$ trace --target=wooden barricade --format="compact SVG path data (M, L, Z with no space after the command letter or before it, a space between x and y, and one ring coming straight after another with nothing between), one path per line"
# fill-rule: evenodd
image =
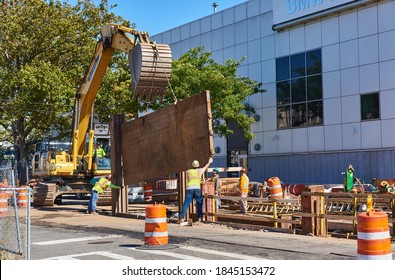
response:
M313 192L324 193L324 186L320 185L315 185L313 186L305 186L301 196L302 212L312 214L314 215L310 217L302 216L302 234L311 234L317 236L327 236L327 221L325 218L317 217L316 215L324 214L325 208L325 203L323 197L315 195L307 195L304 193Z
M267 198L253 197L248 197L244 198L233 195L224 196L208 195L203 195L203 199L219 199L228 203L223 203L220 210L216 212L209 212L205 210L204 215L215 217L217 222L221 222L234 225L237 224L241 227L262 227L285 232L306 234L325 237L330 234L332 236L351 238L356 238L357 232L357 215L366 210L365 206L368 194L364 193L336 192L324 192L323 185L312 185L306 186L299 199L278 199L272 200ZM395 193L378 193L371 193L375 210L387 213L389 217L389 227L390 233L394 238L395 234ZM240 214L237 207L239 200L248 200L248 214L244 215ZM226 187L225 190L229 191L232 188Z
M216 213L216 200L212 198L210 199L204 199L203 202L203 212L208 213ZM202 194L203 195L213 195L215 194L214 187L214 182L205 182L201 184ZM205 215L205 220L208 221L215 221L215 216L211 216Z
M313 211L308 208L300 213L299 213L302 218L308 218L316 221L321 219L325 219L326 229L327 232L331 232L331 236L336 236L356 239L357 233L357 215L367 210L363 207L366 203L368 194L364 193L357 194L348 192L322 193L323 192L303 192L302 196L305 196L305 200L314 201L310 197L319 197L318 201L323 201L320 206L324 205L324 209L321 208L321 211ZM372 196L374 209L377 211L384 212L389 216L389 224L393 226L390 229L390 234L395 237L395 193L388 193L384 194L376 192L378 193L370 193ZM303 224L302 228L307 225Z
M237 204L241 200L247 200L248 204L248 214L246 215L241 214L229 207L225 209L221 206L221 211L214 213L204 212L204 215L215 217L218 222L230 223L234 226L237 224L241 224L245 227L261 227L270 228L277 231L293 233L297 230L297 226L300 226L301 221L294 218L293 213L299 213L300 208L299 199L273 199L253 197L226 196L220 195L221 196L213 195L203 195L204 201L215 199L219 199L222 201L229 201Z

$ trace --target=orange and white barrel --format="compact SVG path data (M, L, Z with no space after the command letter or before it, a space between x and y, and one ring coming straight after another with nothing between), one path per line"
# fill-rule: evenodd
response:
M17 193L17 202L18 206L24 208L22 207L27 207L27 190L25 189L19 189ZM21 186L24 187L26 186Z
M144 186L144 200L147 201L152 201L152 197L153 193L152 184L150 183L145 183Z
M10 189L4 191L5 195L6 194L8 198L12 198L13 196L13 189L12 191L11 187L7 187Z
M8 215L8 197L6 193L2 192L0 192L0 218L7 217Z
M277 177L272 177L268 179L268 185L270 193L270 197L276 199L283 198L283 193L280 179Z
M285 184L284 186L283 184L283 189L287 191L288 194L299 195L302 193L305 185L303 184Z
M7 195L7 197L11 198L13 196L13 192L11 186L7 185L9 184L7 183L0 182L0 188L5 188L7 189L3 191L1 191Z
M388 222L388 217L386 213L382 212L369 211L364 213L358 214L357 219L357 233L358 241L357 239L358 249L358 259L363 260L392 260L391 238L390 237Z
M168 230L166 212L166 206L158 204L146 207L145 228L144 239L145 245L168 245Z

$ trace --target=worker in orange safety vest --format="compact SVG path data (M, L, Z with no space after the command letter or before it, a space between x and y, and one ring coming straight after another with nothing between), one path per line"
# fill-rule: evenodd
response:
M249 179L247 175L246 174L246 170L243 166L240 171L239 188L239 193L241 197L247 197L248 195ZM243 214L247 214L247 206L248 208L247 201L245 200L240 200L239 202L240 208L240 212Z

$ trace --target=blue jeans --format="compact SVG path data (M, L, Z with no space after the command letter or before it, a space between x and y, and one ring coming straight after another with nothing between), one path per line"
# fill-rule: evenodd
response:
M91 192L90 201L89 199L88 208L88 213L95 212L96 210L97 203L98 199L99 196L97 191L94 191L92 188Z
M203 216L203 202L202 193L201 189L187 189L186 192L185 196L185 200L182 208L182 212L180 216L180 219L184 219L185 216L190 204L191 203L193 199L195 199L197 204L197 211L198 219L202 218Z

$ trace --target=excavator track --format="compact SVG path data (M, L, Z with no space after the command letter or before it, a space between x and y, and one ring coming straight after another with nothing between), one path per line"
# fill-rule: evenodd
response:
M43 206L53 206L56 198L56 183L50 182L39 182L35 185L33 193L33 201L32 203L34 207Z
M51 206L62 203L62 194L76 194L81 193L86 194L90 194L90 191L93 186L90 183L81 181L69 183L61 186L55 181L42 181L35 184L33 194L33 201L32 203L34 207ZM100 206L106 206L111 205L111 190L107 190L102 194L100 196L97 205Z

